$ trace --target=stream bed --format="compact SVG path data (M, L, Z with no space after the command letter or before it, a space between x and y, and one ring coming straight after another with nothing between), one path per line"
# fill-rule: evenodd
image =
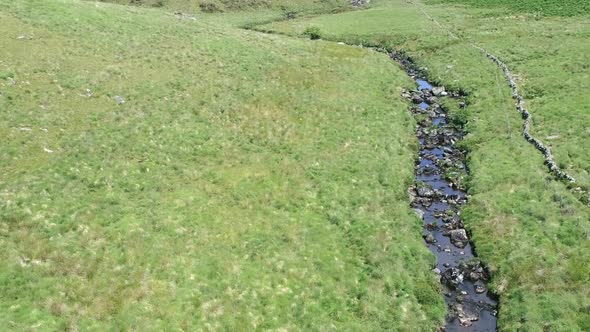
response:
M423 236L428 247L438 259L434 270L440 277L446 303L448 307L448 314L444 331L497 331L497 311L498 303L493 294L489 293L486 284L490 278L489 272L476 257L472 243L461 219L460 209L467 201L466 189L461 184L468 171L465 161L465 152L455 146L461 140L464 134L461 128L448 120L447 113L440 103L446 98L454 98L461 108L466 106L462 93L445 91L444 87L434 86L420 76L420 71L406 55L391 52L391 57L402 65L407 72L417 82L417 88L412 91L403 91L403 95L413 103L412 111L418 120L416 134L420 143L419 156L415 170L415 183L408 191L416 214L423 220Z

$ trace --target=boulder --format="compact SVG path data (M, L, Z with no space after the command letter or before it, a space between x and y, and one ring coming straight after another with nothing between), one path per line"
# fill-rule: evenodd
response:
M428 187L423 186L418 188L417 189L417 195L420 197L425 197L430 198L434 196L435 194L434 190Z
M432 93L436 96L447 96L448 94L445 90L445 88L443 87L435 87L432 89Z
M472 325L474 321L480 320L478 314L465 309L462 304L457 304L455 308L457 314L457 318L458 318L461 325L467 327Z
M466 229L455 229L457 230L453 230L449 231L449 235L452 243L456 246L460 248L464 248L468 242L470 240L469 239L465 230Z

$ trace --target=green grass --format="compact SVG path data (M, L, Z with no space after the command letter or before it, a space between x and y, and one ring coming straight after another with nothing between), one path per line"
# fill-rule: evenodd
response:
M481 9L443 5L422 7L462 38L458 41L451 40L415 6L404 1L381 1L370 10L279 22L261 26L261 30L300 36L310 27L314 27L324 39L344 41L353 44L376 45L406 50L422 65L428 68L431 79L452 87L465 89L469 94L469 106L465 112L450 104L453 114L467 120L468 135L463 144L470 150L469 161L471 176L469 180L471 201L462 214L473 235L479 254L489 265L494 275L493 287L500 296L500 328L504 331L581 331L590 329L589 294L590 270L590 211L566 185L553 179L544 165L540 153L524 140L521 134L522 120L514 108L514 103L502 72L469 43L476 43L502 58L517 76L528 107L534 116L533 134L550 144L558 162L577 178L579 185L587 188L590 183L590 156L586 147L590 137L587 89L590 69L582 59L588 54L589 17L570 18L515 15L501 8Z
M343 1L213 2L224 14L195 13L196 20L178 19L171 11L202 12L201 1L134 2L150 9L93 2L26 0L0 3L0 140L0 196L0 325L10 330L413 330L431 331L442 322L444 307L430 268L432 260L421 239L421 225L409 209L406 191L413 178L413 161L417 147L413 131L415 123L399 90L413 85L406 75L384 55L327 41L308 41L312 34L327 40L404 49L429 69L431 79L470 93L467 111L448 104L453 114L467 121L471 200L463 214L481 255L495 275L491 286L501 295L500 327L504 331L588 331L590 289L590 212L566 186L550 177L540 154L520 136L521 121L501 71L468 44L482 45L507 62L517 77L534 119L533 134L550 143L557 161L585 187L590 187L590 155L585 147L590 135L586 91L590 70L586 61L589 17L558 17L586 11L585 3L568 4L568 13L545 1L528 8L540 15L514 14L520 5L494 1L492 9L441 4L423 7L463 39L453 42L414 6L402 0L376 1L370 9L270 23L259 29L288 35L268 35L234 28L284 18L287 12L339 11L349 5ZM122 96L126 102L118 105L113 97Z
M432 3L466 4L471 6L489 8L503 7L512 11L532 13L539 15L550 16L569 16L588 15L590 12L590 2L583 0L503 0L427 0L427 2Z
M413 161L417 147L413 131L415 124L399 94L401 87L413 84L386 56L355 47L276 36L230 28L223 15L195 21L178 19L166 11L92 2L25 0L0 3L0 141L0 196L0 326L12 331L103 330L432 330L443 321L444 307L431 269L432 257L421 240L421 224L410 209L406 191L413 178ZM118 105L113 97L122 96L126 102Z
M279 11L286 13L290 12L295 13L301 12L341 10L350 7L350 1L344 0L104 0L102 1L125 5L130 5L170 9L191 12L201 12L210 13L229 12L248 11L269 9Z

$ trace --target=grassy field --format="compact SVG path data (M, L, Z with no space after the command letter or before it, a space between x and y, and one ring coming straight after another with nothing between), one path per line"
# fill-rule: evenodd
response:
M501 8L515 12L523 12L545 16L579 16L577 15L587 16L590 11L590 2L583 0L520 0L516 1L512 0L427 0L428 3L459 4L465 4L477 7L490 8Z
M585 145L590 139L588 99L590 19L585 1L527 1L432 0L425 4L394 0L373 1L369 9L276 22L256 28L277 33L272 35L235 28L284 18L291 11L303 13L336 12L349 8L349 1L176 1L119 1L113 4L67 0L0 1L0 140L0 196L0 325L14 331L93 330L434 330L442 321L445 308L431 269L432 259L421 239L421 224L410 210L406 190L413 179L413 162L417 147L413 131L415 124L399 91L414 84L386 56L334 41L404 49L428 69L431 80L469 92L469 106L463 110L447 105L457 120L465 122L469 133L463 145L470 151L470 203L462 214L482 257L494 274L492 286L500 296L500 328L504 331L590 331L590 211L570 189L550 176L539 153L521 137L521 120L501 71L469 44L481 45L504 60L515 74L534 119L532 133L551 145L556 160L586 188L590 187L590 156ZM425 10L462 38L453 41L419 10ZM308 41L311 27L324 41ZM171 13L178 10L195 14L182 18Z
M410 210L406 191L412 180L416 147L414 121L400 95L400 87L413 85L406 75L386 57L363 49L325 42L321 43L230 28L227 21L179 19L166 10L146 9L93 2L25 0L0 2L0 139L2 143L0 158L0 326L10 331L165 330L432 330L443 321L444 307L431 266L433 259L421 239L421 223Z
M342 10L350 7L350 1L344 0L103 0L103 1L117 4L161 8L165 10L180 10L190 12L215 13L228 12L251 11L270 10L283 13L316 12L326 12Z
M431 79L469 92L469 106L464 110L448 104L456 118L465 122L469 133L464 144L469 151L471 200L463 215L476 243L479 255L488 263L494 275L493 287L500 296L500 329L504 331L582 331L590 329L590 290L587 286L590 280L590 210L562 183L555 181L549 174L539 153L521 137L522 120L514 108L514 103L502 72L469 44L474 43L484 47L504 60L518 76L518 80L534 118L533 134L550 144L558 162L578 179L578 185L588 188L590 181L590 155L586 146L590 136L587 88L590 69L584 59L589 50L590 18L586 16L571 18L551 16L555 9L549 6L543 16L522 14L500 7L489 9L443 5L412 4L405 1L379 1L369 10L278 22L262 26L261 30L306 37L304 32L313 27L325 40L338 40L353 44L376 45L405 50L427 68ZM460 41L449 39L445 32L423 15L420 8L424 9L461 37ZM586 3L578 2L581 12Z

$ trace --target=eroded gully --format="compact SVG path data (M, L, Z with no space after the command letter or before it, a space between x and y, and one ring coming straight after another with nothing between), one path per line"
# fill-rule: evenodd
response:
M456 143L461 140L464 134L460 127L450 122L445 109L440 105L444 98L451 98L456 100L460 107L465 107L464 98L460 92L447 91L442 87L434 87L425 79L416 65L405 54L393 52L390 56L399 63L417 83L417 88L412 91L404 91L403 95L413 103L411 110L419 121L416 133L420 143L419 155L415 171L415 183L409 190L412 206L424 223L423 236L428 247L438 259L434 271L439 275L448 309L448 313L444 331L496 331L497 300L488 291L486 284L490 277L488 272L475 255L474 249L460 216L460 209L467 201L467 195L462 183L468 171L465 162L465 151L456 147Z

